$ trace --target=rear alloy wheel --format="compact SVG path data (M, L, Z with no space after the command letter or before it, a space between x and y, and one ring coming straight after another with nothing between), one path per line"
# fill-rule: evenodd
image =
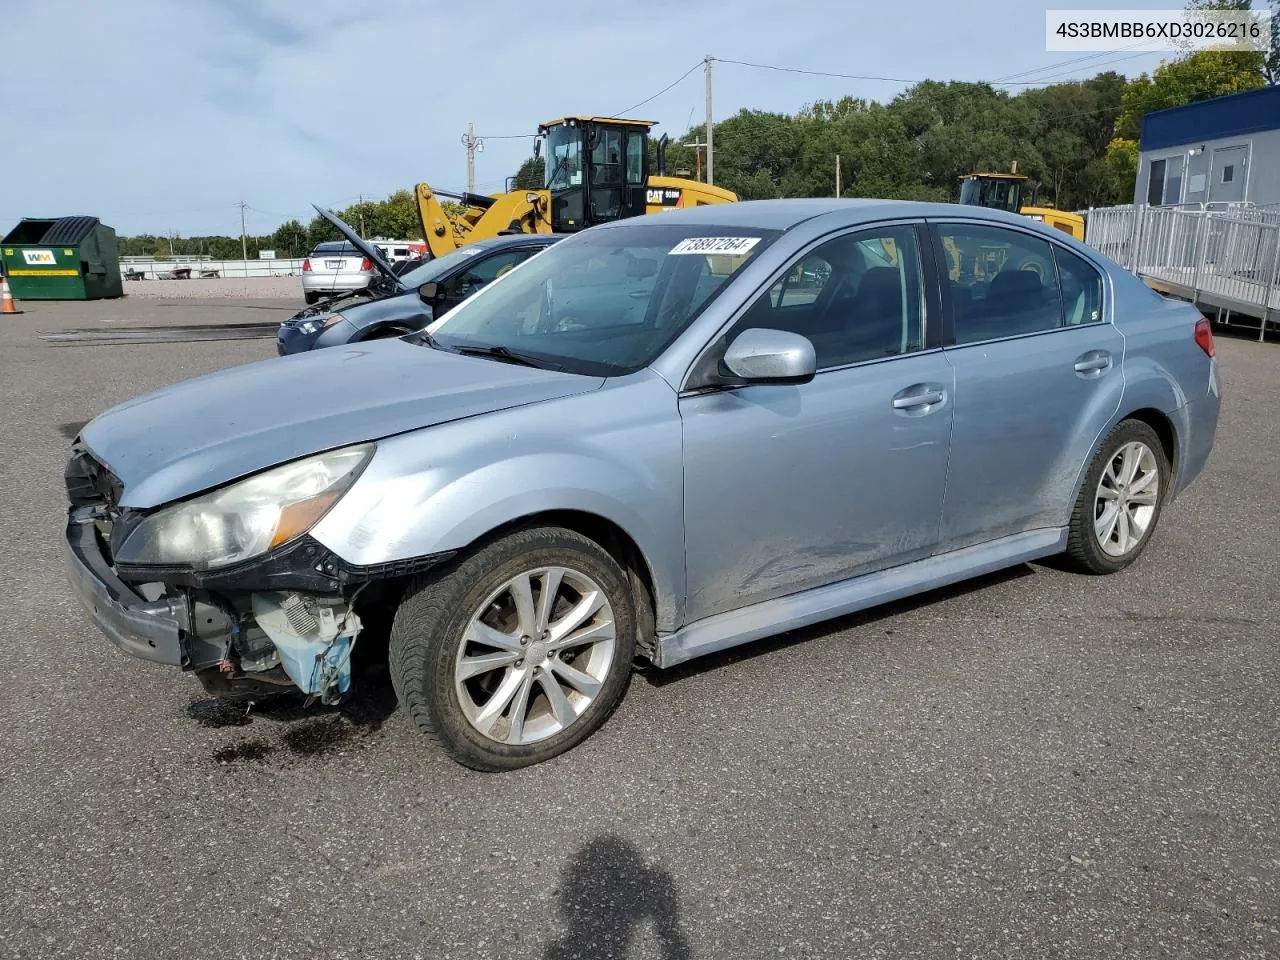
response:
M1152 427L1140 421L1128 420L1118 425L1104 441L1091 465L1075 507L1071 523L1068 554L1078 567L1089 573L1112 573L1124 568L1134 561L1145 548L1157 523L1169 481L1170 468L1159 439Z
M606 551L589 539L566 529L547 527L518 532L491 543L410 594L397 612L391 638L391 669L396 692L420 728L466 766L482 770L506 770L541 762L575 746L603 724L624 695L630 676L635 644L635 612L626 574Z

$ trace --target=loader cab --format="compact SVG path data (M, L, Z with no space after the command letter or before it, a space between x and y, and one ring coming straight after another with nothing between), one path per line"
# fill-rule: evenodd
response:
M567 117L539 125L540 140L535 143L535 157L545 143L545 188L551 193L551 230L556 233L575 232L594 225L645 214L648 176L648 133L653 122L599 117Z
M993 173L975 173L961 178L960 203L966 205L973 205L1015 213L1020 213L1023 207L1023 196L1027 177L1015 174Z

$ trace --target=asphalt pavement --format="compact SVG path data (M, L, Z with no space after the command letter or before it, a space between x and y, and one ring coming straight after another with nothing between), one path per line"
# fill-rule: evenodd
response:
M509 775L474 774L433 751L397 709L385 675L374 672L363 695L344 708L305 710L293 697L252 705L207 700L192 678L122 656L101 638L66 588L60 548L68 438L95 413L147 389L275 353L272 341L50 346L38 333L101 324L248 322L287 316L294 302L124 300L107 304L25 303L26 315L0 318L0 491L0 597L0 958L404 958L1107 957L1246 958L1280 953L1280 663L1276 624L1280 616L1280 424L1275 405L1280 346L1219 338L1226 406L1209 470L1167 511L1143 559L1120 576L1087 579L1039 563L656 674L637 675L619 712L596 736L558 760Z

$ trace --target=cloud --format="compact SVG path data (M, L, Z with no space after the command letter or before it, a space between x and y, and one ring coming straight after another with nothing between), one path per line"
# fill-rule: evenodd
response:
M5 56L0 61L0 116L7 144L0 204L0 229L22 216L94 213L123 232L239 233L238 200L250 204L250 231L267 232L288 216L308 220L311 202L343 207L359 196L381 196L424 179L447 190L465 187L465 153L459 141L469 122L490 139L477 159L478 189L495 191L529 153L531 140L495 138L534 132L538 122L567 113L614 113L659 91L706 55L859 74L967 79L1011 73L1056 61L1043 51L1044 7L1017 0L993 0L978 18L971 8L937 0L875 7L836 0L778 3L767 0L651 0L645 4L600 6L491 0L454 4L397 0L368 4L342 0L209 0L177 4L161 0L29 4L5 11ZM714 65L716 117L725 118L743 106L788 112L813 99L854 95L886 100L902 85L809 77ZM704 115L704 79L700 68L674 89L636 111L675 137Z

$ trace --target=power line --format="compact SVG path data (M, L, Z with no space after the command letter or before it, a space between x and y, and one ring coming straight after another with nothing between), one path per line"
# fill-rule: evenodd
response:
M1078 67L1065 71L1061 74L1049 74L1038 79L1035 84L1047 84L1054 81L1061 83L1088 78L1076 78L1066 77L1065 73L1073 73ZM1087 69L1094 70L1102 67L1147 55L1145 52L1124 56L1090 65Z
M674 81L653 95L635 104L617 112L616 115L620 117L638 108L647 104L661 96L676 86L689 76L696 70L704 66L704 61L700 60L692 66Z
M1058 71L1067 66L1100 59L1118 53L1126 53L1147 45L1147 41L1143 40L1138 43L1114 49L1095 53L1013 73L991 82L996 85L1047 71ZM1155 50L1141 51L1142 54L1161 51Z
M880 81L912 84L922 82L918 80L891 77L860 75L854 75L764 64L715 57L714 60L718 62L774 71L843 79Z
M889 82L911 84L927 82L927 80L871 75L857 75L757 63L717 57L713 59L719 62L773 71L840 79ZM1019 81L990 81L977 80L964 82L978 84L1020 86L1041 86L1045 80Z

